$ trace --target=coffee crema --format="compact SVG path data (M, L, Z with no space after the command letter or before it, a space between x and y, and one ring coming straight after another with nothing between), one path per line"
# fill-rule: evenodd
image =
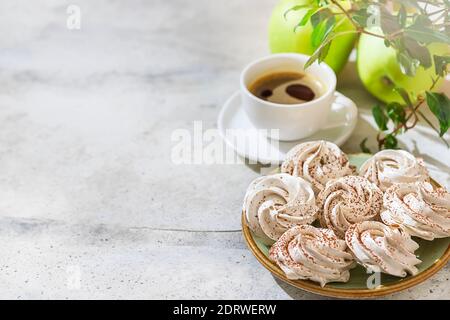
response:
M321 96L324 92L324 85L312 75L298 72L276 72L267 74L259 78L250 85L248 87L249 91L254 95L263 100L280 104L299 104L314 100Z

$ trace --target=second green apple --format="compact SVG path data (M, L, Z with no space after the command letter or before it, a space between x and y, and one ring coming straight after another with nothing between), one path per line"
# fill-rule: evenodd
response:
M396 53L394 49L385 46L383 39L364 34L359 39L357 54L357 67L360 78L366 88L369 92L380 100L387 103L392 102L404 103L403 98L394 90L396 87L405 89L410 96L410 100L415 100L418 94L422 94L432 86L433 79L437 77L435 72L434 63L430 68L426 69L419 67L414 77L408 76L402 73L401 69L396 57ZM449 55L449 46L441 43L433 43L427 46L432 55ZM376 28L369 31L382 35L382 33L380 29ZM434 89L438 89L443 80L441 79L436 84Z

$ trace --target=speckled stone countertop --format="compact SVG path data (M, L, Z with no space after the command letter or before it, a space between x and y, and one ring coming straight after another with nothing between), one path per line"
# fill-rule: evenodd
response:
M237 89L239 72L247 62L267 54L266 23L275 0L188 1L174 0L128 1L75 1L81 10L81 30L69 30L66 25L68 3L54 0L25 1L4 0L0 5L0 160L0 298L40 299L93 298L194 298L316 299L321 298L279 282L263 269L247 249L240 231L240 209L244 192L249 182L258 175L258 167L243 165L176 165L171 161L172 131L181 128L192 130L194 120L202 121L203 129L214 128L221 105ZM450 188L449 152L428 128L422 127L402 137L402 145L428 162L434 178ZM342 148L347 152L357 152L362 138L375 133L367 111L373 101L362 89L351 62L339 79L339 90L355 100L362 109L356 132ZM422 285L387 298L393 299L450 298L450 265Z

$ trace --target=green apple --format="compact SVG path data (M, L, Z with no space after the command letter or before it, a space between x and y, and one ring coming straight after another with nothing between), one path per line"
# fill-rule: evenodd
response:
M271 53L292 52L301 53L310 55L315 51L311 44L311 36L313 29L310 21L305 25L294 30L308 10L308 8L301 9L297 11L292 11L287 14L285 20L284 13L296 5L310 4L311 0L281 0L273 11L269 25L269 42ZM356 38L356 34L346 34L336 38L332 43L325 61L336 73L340 72L346 63L355 43ZM336 32L353 30L353 26L350 21L342 16L338 16L337 21L344 19L346 20L336 28Z
M395 50L384 45L384 39L365 34L361 34L357 50L357 67L359 76L367 90L378 99L384 102L394 102L405 103L399 94L393 88L400 87L404 89L410 94L412 100L416 99L417 95L429 89L432 84L432 78L436 77L434 65L427 69L419 66L415 76L411 77L403 74L397 61ZM431 55L444 55L449 53L449 46L439 43L433 43L428 46ZM381 34L380 29L374 28L369 31ZM439 89L439 82L435 87Z

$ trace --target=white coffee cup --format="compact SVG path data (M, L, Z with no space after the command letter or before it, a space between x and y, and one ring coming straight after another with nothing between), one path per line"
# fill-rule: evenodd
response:
M333 70L323 62L319 64L316 62L310 66L305 70L304 66L310 56L293 53L282 53L268 56L257 60L251 63L242 71L240 79L240 86L242 98L242 105L249 119L256 128L267 130L268 135L272 138L284 141L291 141L304 138L313 134L325 126L330 108L335 98L336 76ZM311 101L298 104L280 104L262 100L250 92L248 88L255 81L265 75L278 72L297 72L311 75L323 84L325 88L324 93L320 96Z

